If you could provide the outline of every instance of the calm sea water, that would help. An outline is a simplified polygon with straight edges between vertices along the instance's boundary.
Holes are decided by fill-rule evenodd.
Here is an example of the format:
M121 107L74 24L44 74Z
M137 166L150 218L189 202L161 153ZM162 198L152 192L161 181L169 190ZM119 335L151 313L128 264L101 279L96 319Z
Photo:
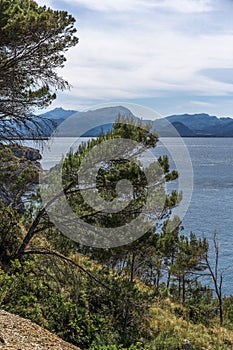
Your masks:
M233 252L232 246L233 240L233 138L184 138L183 140L189 152L192 164L194 177L193 178L193 188L191 202L183 219L183 224L186 233L193 231L199 237L205 236L211 243L215 230L218 234L220 245L220 265L222 269L228 268L224 275L224 294L233 294ZM47 169L56 163L60 158L62 153L65 154L69 147L75 140L70 138L62 138L56 144L52 153L47 155L46 160L42 160L43 167ZM169 153L164 147L161 142L157 147L156 154L164 154ZM177 147L177 141L174 137L169 140L169 149ZM178 149L178 156L182 157L185 155ZM172 166L175 166L172 159L171 160Z
M233 138L184 138L184 142L188 149L193 167L193 189L191 202L183 219L183 224L186 233L193 231L199 237L205 236L210 242L211 255L213 256L213 235L216 231L219 239L220 253L220 262L221 269L226 269L224 276L223 291L227 294L233 294L233 195ZM171 139L171 146L176 144L176 139Z

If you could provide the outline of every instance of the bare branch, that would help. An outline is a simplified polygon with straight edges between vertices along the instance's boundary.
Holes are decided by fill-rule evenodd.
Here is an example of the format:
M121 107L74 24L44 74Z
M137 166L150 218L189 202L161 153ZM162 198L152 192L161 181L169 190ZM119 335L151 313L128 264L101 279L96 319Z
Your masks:
M23 253L23 255L48 255L52 256L57 257L77 267L78 268L92 279L103 287L110 291L111 291L111 288L95 276L89 271L84 268L84 267L80 265L70 258L67 257L55 251L39 250L28 250Z

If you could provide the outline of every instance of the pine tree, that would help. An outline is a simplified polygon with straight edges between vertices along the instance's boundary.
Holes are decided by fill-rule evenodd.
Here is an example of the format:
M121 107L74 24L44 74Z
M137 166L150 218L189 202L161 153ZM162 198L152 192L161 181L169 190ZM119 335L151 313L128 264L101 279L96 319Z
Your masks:
M77 44L78 40L75 35L76 31L74 25L75 19L65 11L55 11L44 6L40 7L34 0L0 0L0 132L1 138L20 137L23 130L32 128L33 123L39 128L39 120L32 116L33 109L45 107L49 105L56 97L56 90L62 90L69 87L68 82L58 75L57 68L62 68L66 59L64 53L71 47ZM38 135L41 130L36 130Z

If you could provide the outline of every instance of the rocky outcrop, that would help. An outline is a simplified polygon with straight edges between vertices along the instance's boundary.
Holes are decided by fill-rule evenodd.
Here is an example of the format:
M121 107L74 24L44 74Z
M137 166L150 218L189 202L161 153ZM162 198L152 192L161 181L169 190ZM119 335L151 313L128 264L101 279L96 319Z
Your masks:
M0 349L3 350L44 350L81 350L73 345L67 343L58 337L54 335L28 320L4 311L0 311Z
M18 146L12 146L11 149L15 157L19 158L23 158L32 161L36 161L41 159L42 157L38 149L36 149L28 147Z

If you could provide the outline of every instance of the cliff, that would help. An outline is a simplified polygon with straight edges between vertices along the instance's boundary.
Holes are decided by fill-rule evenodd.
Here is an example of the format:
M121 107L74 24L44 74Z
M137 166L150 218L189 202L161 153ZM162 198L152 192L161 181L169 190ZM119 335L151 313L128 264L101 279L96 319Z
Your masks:
M36 161L41 159L42 157L38 149L36 149L28 147L16 145L12 146L11 147L12 153L13 153L15 157L19 158L23 158L32 161Z

